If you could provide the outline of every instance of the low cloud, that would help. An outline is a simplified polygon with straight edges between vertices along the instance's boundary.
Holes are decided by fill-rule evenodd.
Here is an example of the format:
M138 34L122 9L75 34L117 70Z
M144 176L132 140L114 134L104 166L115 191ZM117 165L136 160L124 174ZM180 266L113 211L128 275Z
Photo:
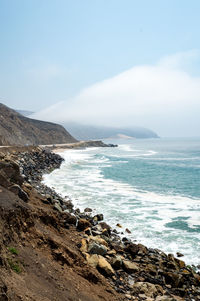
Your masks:
M32 116L35 118L57 122L73 121L86 124L121 126L133 126L135 125L148 127L158 132L158 134L165 136L192 136L199 135L200 121L199 122L200 102L200 78L191 74L191 65L195 60L199 59L199 51L188 51L190 52L180 53L160 59L156 64L136 66L111 78L102 81L82 90L76 97L56 104Z

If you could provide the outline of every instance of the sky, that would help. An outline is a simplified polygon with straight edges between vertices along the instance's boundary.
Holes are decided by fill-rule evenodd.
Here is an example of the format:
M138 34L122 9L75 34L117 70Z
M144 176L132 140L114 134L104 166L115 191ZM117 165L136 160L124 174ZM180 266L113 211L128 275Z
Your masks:
M5 104L15 109L22 109L38 112L34 117L55 122L70 120L93 124L133 126L143 126L154 130L161 136L199 136L200 88L200 20L199 16L200 6L200 0L156 0L72 0L0 0L0 102Z

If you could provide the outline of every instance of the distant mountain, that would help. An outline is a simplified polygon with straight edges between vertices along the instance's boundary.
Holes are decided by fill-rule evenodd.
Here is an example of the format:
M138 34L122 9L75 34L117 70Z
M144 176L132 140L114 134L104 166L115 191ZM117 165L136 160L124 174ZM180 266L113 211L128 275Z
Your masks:
M33 111L23 110L16 110L16 112L17 112L26 117L27 117L33 114L34 112Z
M151 130L145 128L139 127L125 128L121 127L117 128L113 127L106 127L83 125L75 123L64 123L63 125L76 139L81 140L99 139L114 138L120 138L124 137L135 138L159 138L159 137L156 133Z
M34 145L43 144L41 145L50 144L55 144L72 143L78 141L70 135L65 129L65 128L60 125L48 122L41 121L25 117L14 110L9 108L1 103L0 106L0 145Z

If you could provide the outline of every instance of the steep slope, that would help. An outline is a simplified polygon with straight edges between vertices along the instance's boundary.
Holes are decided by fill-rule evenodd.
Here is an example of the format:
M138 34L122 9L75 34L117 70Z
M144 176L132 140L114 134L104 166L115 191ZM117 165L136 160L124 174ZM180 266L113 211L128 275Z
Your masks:
M77 245L81 242L82 236L71 223L68 227L64 226L63 221L64 215L53 209L53 205L46 199L32 186L24 181L20 174L20 167L13 159L17 156L5 156L0 152L0 301L95 301L120 301L124 300L111 286L107 279L92 267L88 266ZM46 162L51 161L51 156L48 151L49 157L44 156L38 165L40 166ZM45 154L38 147L35 154ZM58 156L53 155L56 159L58 167L60 161ZM27 155L20 152L23 158Z
M25 117L13 110L2 104L0 104L0 145L30 145L47 144L51 144L72 143L78 141L70 135L61 125L56 124L32 119Z

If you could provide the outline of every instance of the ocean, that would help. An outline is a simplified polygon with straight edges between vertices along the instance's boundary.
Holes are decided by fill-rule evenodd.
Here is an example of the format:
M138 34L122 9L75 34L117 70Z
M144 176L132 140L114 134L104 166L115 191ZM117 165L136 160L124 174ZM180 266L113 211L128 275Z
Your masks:
M106 142L119 144L118 148L90 148L82 150L67 150L59 154L65 159L60 168L45 176L43 180L45 184L55 189L58 193L71 198L76 208L83 209L90 206L95 212L104 214L104 219L124 236L150 247L160 249L167 253L174 253L179 252L184 254L183 260L188 264L196 266L200 264L200 144L200 138L180 139L169 139L138 139L111 141ZM121 224L123 228L116 227L117 222ZM126 227L130 230L131 234L125 232Z

